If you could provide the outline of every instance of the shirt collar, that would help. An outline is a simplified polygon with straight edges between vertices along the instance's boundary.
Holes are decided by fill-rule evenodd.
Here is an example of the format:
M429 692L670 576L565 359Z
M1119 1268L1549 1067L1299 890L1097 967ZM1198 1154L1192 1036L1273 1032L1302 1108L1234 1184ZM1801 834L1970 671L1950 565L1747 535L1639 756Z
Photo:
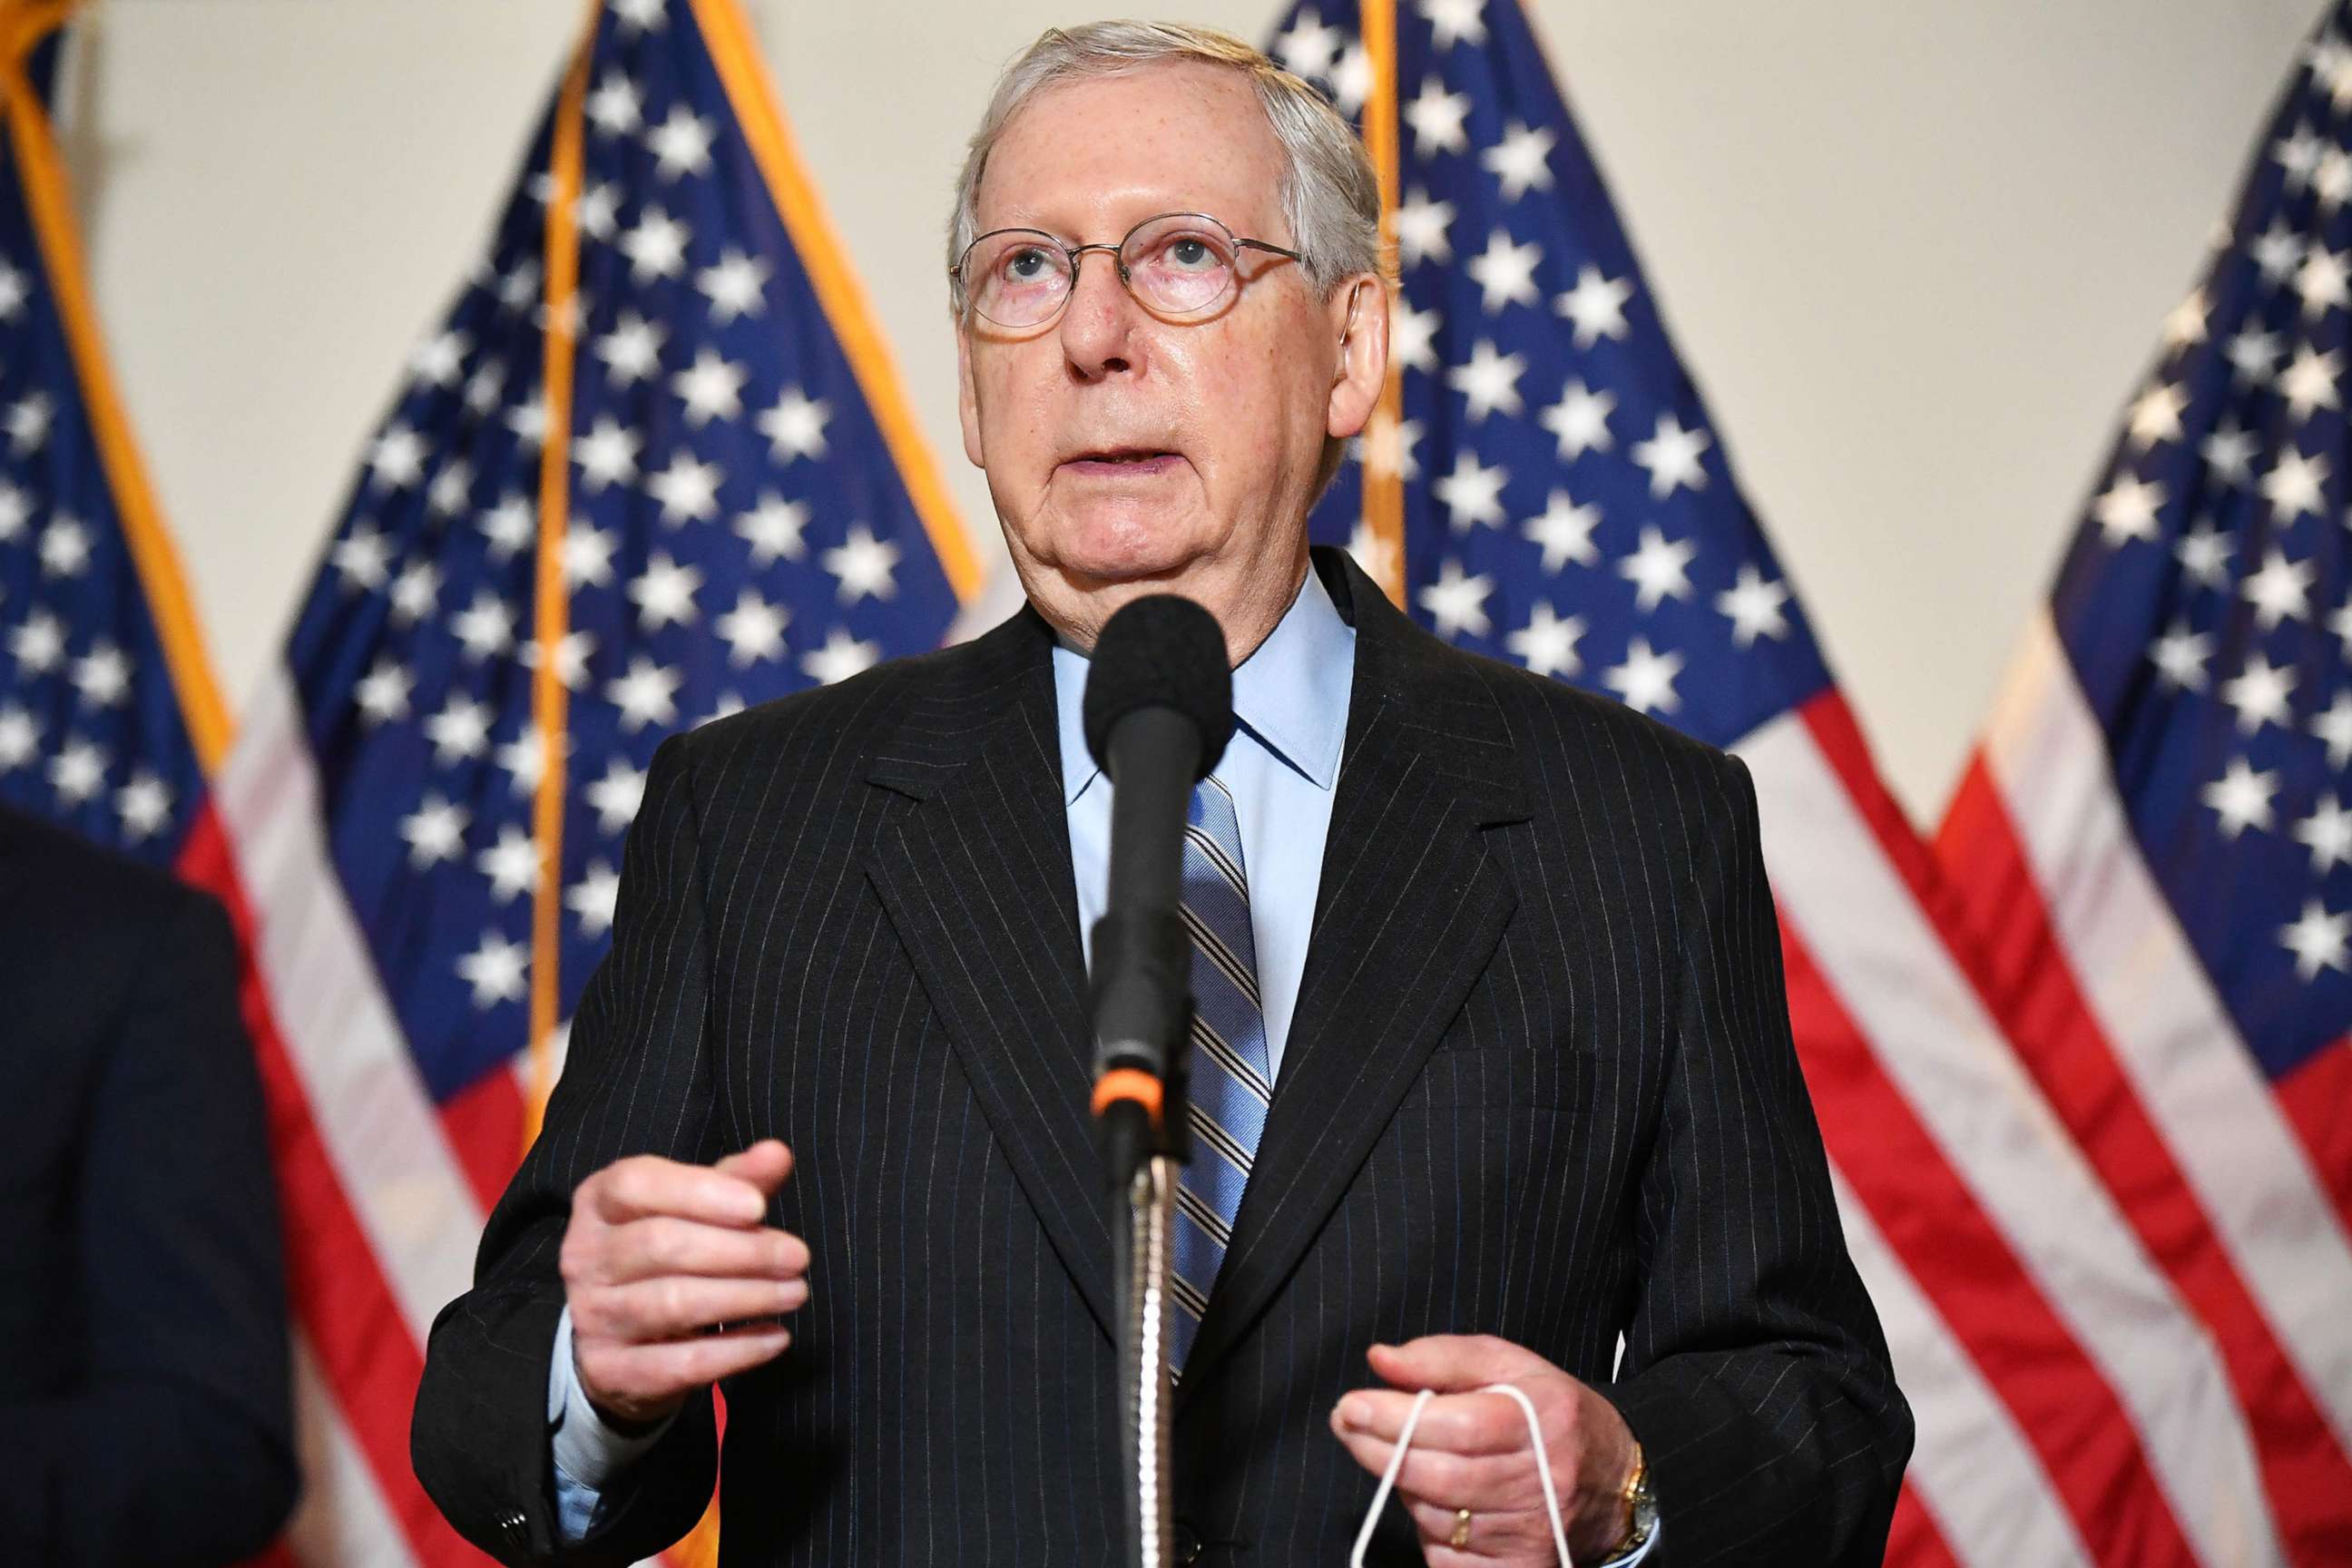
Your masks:
M1334 786L1341 753L1353 672L1354 630L1342 619L1318 574L1310 568L1290 606L1267 638L1233 673L1237 724L1276 759L1326 792ZM1082 711L1088 658L1057 640L1053 654L1066 807L1080 797L1099 773L1085 741Z

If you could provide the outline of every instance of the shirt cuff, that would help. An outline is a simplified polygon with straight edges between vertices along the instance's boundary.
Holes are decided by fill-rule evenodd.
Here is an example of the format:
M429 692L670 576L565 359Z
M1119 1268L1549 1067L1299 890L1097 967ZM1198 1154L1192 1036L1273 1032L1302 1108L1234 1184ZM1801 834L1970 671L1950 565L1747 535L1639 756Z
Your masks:
M568 1482L575 1489L601 1494L614 1479L660 1440L675 1416L643 1433L624 1433L613 1427L599 1414L579 1384L573 1361L572 1320L567 1305L559 1318L549 1379L548 1413L559 1490Z

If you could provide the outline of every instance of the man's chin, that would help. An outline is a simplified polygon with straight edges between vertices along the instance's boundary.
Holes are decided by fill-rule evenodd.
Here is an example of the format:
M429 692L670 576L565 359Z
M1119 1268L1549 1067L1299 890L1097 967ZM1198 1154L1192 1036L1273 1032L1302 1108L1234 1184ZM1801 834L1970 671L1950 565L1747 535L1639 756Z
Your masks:
M1090 592L1124 584L1163 583L1184 574L1206 554L1202 541L1189 536L1192 531L1169 529L1166 520L1157 520L1154 527L1122 519L1116 526L1075 531L1060 542L1053 562L1059 574L1074 587Z

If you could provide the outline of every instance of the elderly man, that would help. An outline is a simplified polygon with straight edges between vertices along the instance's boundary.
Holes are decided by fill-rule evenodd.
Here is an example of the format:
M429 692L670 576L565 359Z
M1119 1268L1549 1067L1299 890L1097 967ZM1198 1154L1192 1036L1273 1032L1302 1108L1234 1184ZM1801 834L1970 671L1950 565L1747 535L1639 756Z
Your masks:
M436 1325L415 1431L419 1474L462 1531L509 1560L627 1563L691 1526L715 1474L714 1384L724 1384L728 1563L1104 1564L1120 1552L1110 1232L1089 1130L1083 936L1104 900L1108 792L1078 733L1087 653L1109 614L1139 594L1180 592L1214 613L1233 659L1239 731L1196 795L1185 898L1195 915L1196 1096L1208 1109L1183 1184L1175 1317L1178 1553L1183 1563L1341 1563L1416 1390L1433 1390L1371 1560L1454 1565L1554 1562L1529 1430L1501 1381L1532 1400L1578 1561L1865 1563L1880 1553L1912 1430L1869 1303L1844 1252L1817 1132L1791 1050L1752 794L1741 765L1611 704L1451 649L1409 624L1343 556L1307 549L1307 509L1376 403L1388 352L1373 177L1349 129L1309 89L1234 39L1190 28L1113 23L1048 34L1007 69L967 160L950 244L966 453L984 469L1029 605L985 638L714 723L662 749L630 844L613 954L591 984L544 1134L489 1223L477 1287Z

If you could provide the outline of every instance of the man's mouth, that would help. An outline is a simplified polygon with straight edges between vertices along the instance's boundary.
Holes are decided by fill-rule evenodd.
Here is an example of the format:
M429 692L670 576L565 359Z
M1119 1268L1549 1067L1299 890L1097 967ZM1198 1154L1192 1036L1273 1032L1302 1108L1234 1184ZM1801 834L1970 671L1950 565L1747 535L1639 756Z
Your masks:
M1086 477L1147 477L1171 470L1182 460L1179 454L1166 449L1143 447L1116 447L1084 452L1059 464L1061 472Z

